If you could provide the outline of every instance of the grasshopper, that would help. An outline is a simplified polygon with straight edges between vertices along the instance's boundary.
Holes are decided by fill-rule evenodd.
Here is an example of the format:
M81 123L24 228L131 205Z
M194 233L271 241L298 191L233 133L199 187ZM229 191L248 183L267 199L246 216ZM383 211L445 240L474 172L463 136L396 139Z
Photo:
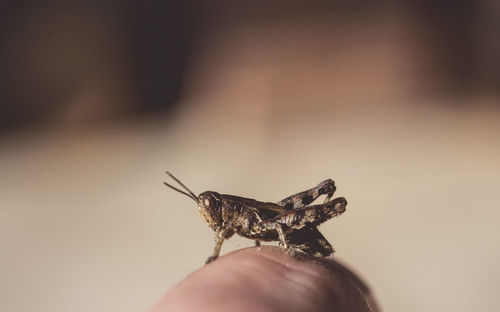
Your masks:
M216 243L212 254L205 263L209 263L218 258L224 240L228 239L236 233L244 237L255 240L256 246L260 246L260 241L278 241L291 255L295 255L295 248L308 254L317 257L325 257L331 255L334 251L331 245L319 231L317 226L335 216L342 214L346 210L347 200L342 197L331 199L336 189L335 182L330 178L310 189L285 198L277 203L257 201L253 199L219 193L211 191L206 191L197 196L178 179L167 170L168 175L186 191L184 191L165 182L165 185L187 196L196 202L201 216L216 233L215 238ZM324 204L309 205L321 195L326 195Z

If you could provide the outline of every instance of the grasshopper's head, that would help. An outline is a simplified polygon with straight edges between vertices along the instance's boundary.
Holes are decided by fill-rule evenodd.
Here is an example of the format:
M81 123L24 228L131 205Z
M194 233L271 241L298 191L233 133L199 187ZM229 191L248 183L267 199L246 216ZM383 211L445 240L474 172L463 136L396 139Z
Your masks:
M202 192L198 197L198 209L202 217L209 225L211 228L215 229L221 225L222 221L221 211L222 209L222 202L221 195L218 193L210 191Z
M222 221L221 210L222 206L222 202L221 195L215 192L208 191L204 192L197 196L179 180L177 178L167 171L166 173L183 188L186 192L179 189L165 182L163 183L167 186L187 196L192 199L197 203L199 211L202 217L208 224L211 228L215 230L220 227Z

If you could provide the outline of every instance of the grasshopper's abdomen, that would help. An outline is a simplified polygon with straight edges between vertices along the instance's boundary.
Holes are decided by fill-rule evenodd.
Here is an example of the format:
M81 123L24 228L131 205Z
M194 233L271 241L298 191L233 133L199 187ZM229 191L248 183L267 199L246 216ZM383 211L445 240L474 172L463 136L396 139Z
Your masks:
M250 204L251 199L244 199L250 202L244 204L240 201L234 201L230 199L223 200L222 209L222 219L225 225L229 226L235 230L239 235L250 239L261 240L267 241L278 240L278 236L277 233L268 232L264 233L258 230L258 224L262 221L263 217L257 211L252 208L253 206L247 204Z

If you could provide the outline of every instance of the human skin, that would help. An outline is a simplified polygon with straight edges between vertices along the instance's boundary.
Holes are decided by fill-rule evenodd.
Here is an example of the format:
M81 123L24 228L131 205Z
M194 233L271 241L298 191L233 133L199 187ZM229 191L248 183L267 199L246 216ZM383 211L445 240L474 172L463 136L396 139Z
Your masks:
M352 272L344 266L331 258L320 260L301 253L295 257L291 257L283 248L265 246L243 249L227 254L195 271L170 290L150 312L177 311L274 311L329 311L344 312L379 311L368 287Z

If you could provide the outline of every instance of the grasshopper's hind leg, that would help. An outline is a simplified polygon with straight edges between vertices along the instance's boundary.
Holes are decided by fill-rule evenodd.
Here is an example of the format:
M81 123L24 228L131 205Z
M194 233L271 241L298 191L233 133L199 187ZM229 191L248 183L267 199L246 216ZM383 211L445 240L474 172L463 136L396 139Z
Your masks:
M305 207L311 203L321 195L326 195L325 202L328 202L335 192L336 188L334 181L330 179L328 179L315 186L315 187L288 197L282 200L277 203L278 205L283 207L287 210L299 209Z
M317 226L333 217L341 214L345 211L347 203L345 198L340 197L323 204L308 206L293 210L287 211L272 219L257 223L256 229L261 233L269 231L276 231L280 242L287 249L291 255L294 255L293 246L305 252L315 256L327 256L333 253L333 249L326 239L319 232L316 228Z
M293 210L288 211L266 222L274 222L290 229L290 231L296 230L300 230L307 227L310 228L315 227L335 216L342 214L346 210L347 200L343 196L332 200L326 203L322 204L308 206Z

